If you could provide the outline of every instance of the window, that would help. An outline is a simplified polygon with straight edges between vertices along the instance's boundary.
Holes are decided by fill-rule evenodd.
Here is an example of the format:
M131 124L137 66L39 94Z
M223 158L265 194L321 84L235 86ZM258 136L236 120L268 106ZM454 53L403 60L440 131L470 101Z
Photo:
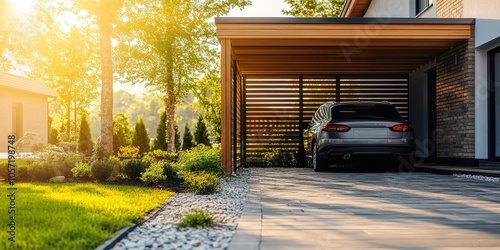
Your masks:
M340 106L334 107L332 115L334 119L402 119L399 113L395 107L387 105L344 105Z
M415 15L418 15L424 10L428 7L430 6L430 0L415 0L416 4L416 11Z

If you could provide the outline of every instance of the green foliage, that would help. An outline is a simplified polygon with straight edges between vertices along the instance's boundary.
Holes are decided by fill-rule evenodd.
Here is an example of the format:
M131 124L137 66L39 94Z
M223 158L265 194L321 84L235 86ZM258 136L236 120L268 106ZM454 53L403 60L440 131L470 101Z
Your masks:
M292 151L279 149L274 148L272 151L268 152L265 153L263 159L264 157L264 163L269 167L297 167L298 163Z
M139 159L129 159L124 162L123 170L129 179L134 180L140 177L143 172L145 172L148 167L148 163Z
M163 168L163 172L167 179L172 179L177 178L177 172L176 174L175 170L173 166L173 163L169 162L161 162Z
M96 179L100 181L104 181L108 179L111 175L113 170L113 164L109 161L104 160L100 160L98 161L92 162L91 166L91 170L92 174Z
M193 91L194 96L199 100L196 104L198 108L204 111L204 117L207 122L209 126L210 131L213 136L216 143L220 143L221 137L220 138L221 128L221 98L220 69L219 68L212 70L201 79L197 81Z
M198 119L198 120L194 134L196 144L198 145L202 145L201 144L209 146L210 144L207 128L203 120L203 116L200 115Z
M150 151L150 138L144 124L142 117L140 117L135 126L132 142L132 146L139 147L139 155L141 156Z
M212 194L217 192L217 188L219 184L222 179L219 175L212 173L203 171L201 172L184 172L183 179L189 190L197 194L201 195L205 195Z
M76 163L83 161L85 157L83 155L68 151L61 147L50 145L43 150L33 154L32 157L26 159L26 161L29 165L42 163L47 164L52 166L55 172L54 175L63 175L67 177L73 176L72 175L71 169L74 168ZM29 170L31 176L32 175L30 166Z
M182 179L185 172L193 172L197 173L202 172L207 172L215 174L219 176L225 176L225 171L221 167L220 159L221 155L220 150L202 145L198 145L200 146L195 147L190 150L180 152L178 161L174 166Z
M54 166L50 162L44 161L34 161L28 165L28 173L30 177L30 180L42 182L47 181L51 178L55 176L56 176L56 170Z
M291 9L287 10L281 10L284 15L299 17L338 17L342 10L345 0L284 0L289 5Z
M178 127L179 126L175 125L175 147L179 152L181 148L180 133L178 129Z
M189 125L190 124L186 123L184 132L183 137L182 148L183 150L187 150L193 147L194 145L193 141L193 137L190 131Z
M71 169L72 174L73 172L73 177L82 178L88 178L92 177L92 174L91 165L87 163L83 162L79 162L75 164L75 167Z
M58 135L59 137L59 131L57 129L53 128L52 128L49 130L48 143L52 145L57 145L59 142Z
M113 167L112 175L117 175L123 173L123 167L124 165L122 161L117 157L112 155L108 159L109 162Z
M149 163L150 164L161 161L165 161L172 162L177 160L178 158L178 154L176 153L169 153L165 151L159 150L149 151L143 158L143 161L145 161Z
M214 225L213 224L214 217L207 211L202 210L194 208L195 209L192 209L190 213L186 214L181 220L179 224L179 227L183 228L184 227L193 227L197 228L200 227L204 228L210 226Z
M81 120L79 133L78 142L78 151L86 156L90 157L92 155L93 147L93 143L89 124L87 118L87 116L83 116Z
M166 113L165 111L161 113L160 119L158 123L156 135L156 137L153 143L153 149L167 151L168 149L166 134Z
M145 172L141 174L141 181L143 181L146 185L150 185L162 181L166 181L167 177L164 173L163 162L157 162L149 166Z
M23 213L18 219L19 225L16 230L18 236L13 244L5 239L0 240L0 249L14 249L19 250L42 249L95 249L114 236L117 231L134 223L139 223L147 213L165 202L173 193L165 190L135 186L108 185L104 184L86 183L16 183L17 188L20 192L15 206ZM0 206L7 208L9 199L0 199ZM0 189L4 190L8 188L8 183L0 183Z
M101 160L105 158L105 156L103 146L101 142L100 138L97 138L97 140L94 146L92 157L92 161Z
M134 159L139 158L139 147L133 146L126 146L124 147L120 147L118 153L118 157L121 159Z
M131 142L132 136L132 132L129 128L130 124L128 116L124 113L119 113L114 116L113 127L113 149L115 154L119 154L118 153L121 147L129 146Z

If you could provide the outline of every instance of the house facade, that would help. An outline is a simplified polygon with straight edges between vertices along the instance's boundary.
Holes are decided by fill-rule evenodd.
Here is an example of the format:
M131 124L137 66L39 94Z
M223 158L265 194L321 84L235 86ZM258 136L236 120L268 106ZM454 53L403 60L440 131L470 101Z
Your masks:
M0 152L7 153L7 137L15 134L17 142L25 133L31 132L37 135L32 142L34 144L39 143L48 144L48 99L56 97L55 93L41 82L33 80L23 77L6 73L0 73L0 138L4 138L0 142ZM16 150L29 151L29 148L18 149Z
M500 88L500 14L494 11L500 8L500 1L451 0L347 0L340 18L216 18L217 36L221 44L222 72L222 137L223 165L229 170L271 148L301 151L301 132L308 124L312 112L324 101L371 100L386 100L396 105L415 130L418 148L414 162L433 162L456 165L490 165L496 168L500 155L500 91L494 91Z

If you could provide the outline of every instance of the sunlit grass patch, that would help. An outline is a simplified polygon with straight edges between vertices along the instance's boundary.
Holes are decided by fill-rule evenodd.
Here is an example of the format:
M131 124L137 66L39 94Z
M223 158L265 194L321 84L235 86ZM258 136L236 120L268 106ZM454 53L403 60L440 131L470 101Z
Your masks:
M57 184L25 183L16 184L16 242L8 241L8 231L9 215L7 211L9 206L7 184L1 182L0 187L1 191L0 206L0 221L2 226L0 235L1 239L0 249L94 249L111 237L120 229L124 227L140 221L147 212L154 209L166 201L174 193L162 190L141 187L110 185L104 185L89 183L78 184L74 183Z

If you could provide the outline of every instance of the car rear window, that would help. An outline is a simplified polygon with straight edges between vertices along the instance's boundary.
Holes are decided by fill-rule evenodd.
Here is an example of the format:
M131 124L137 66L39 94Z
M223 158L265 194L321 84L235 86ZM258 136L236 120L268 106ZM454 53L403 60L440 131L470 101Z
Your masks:
M335 119L402 119L399 113L395 107L386 105L342 105L340 106L333 107L332 112L332 117Z

